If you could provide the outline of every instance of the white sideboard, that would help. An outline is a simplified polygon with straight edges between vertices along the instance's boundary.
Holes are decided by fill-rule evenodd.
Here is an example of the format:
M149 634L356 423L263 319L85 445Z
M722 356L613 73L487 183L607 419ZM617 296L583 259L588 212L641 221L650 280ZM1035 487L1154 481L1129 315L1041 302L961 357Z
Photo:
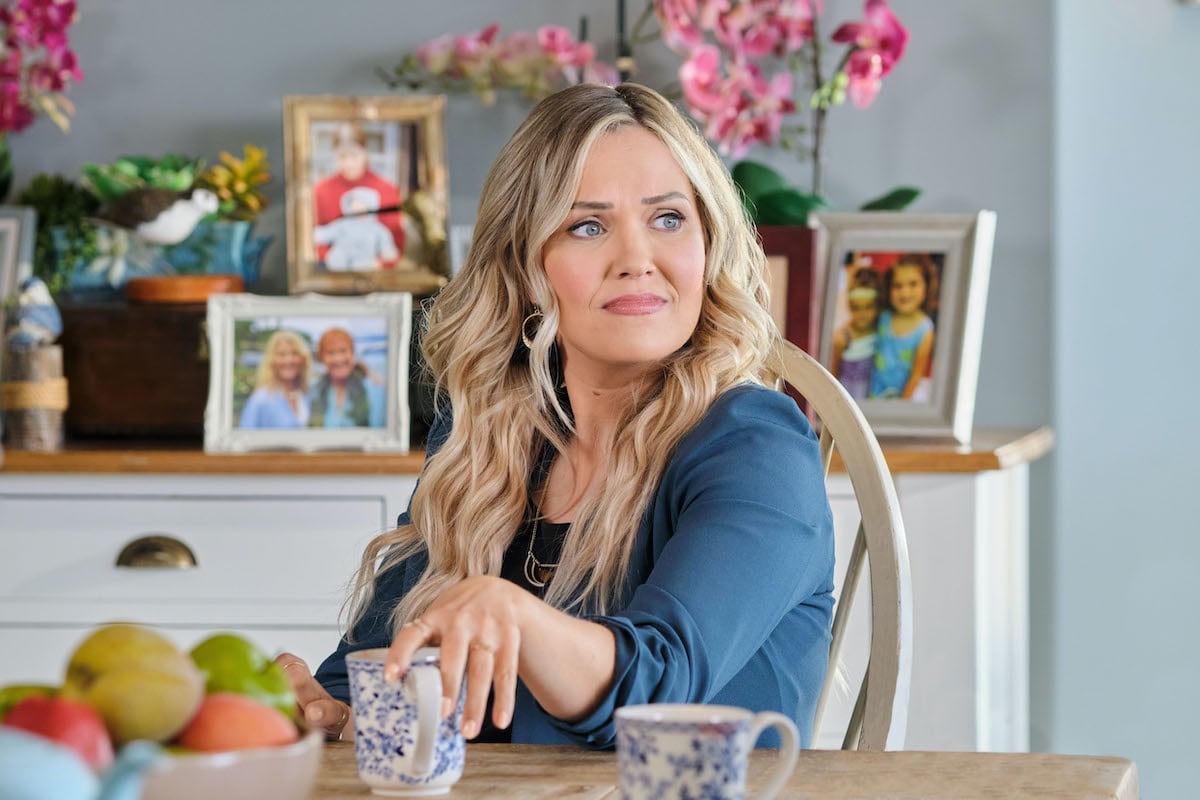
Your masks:
M423 456L354 453L206 455L195 451L114 447L46 453L7 452L0 474L0 683L60 681L70 649L96 624L120 619L156 626L186 648L218 629L241 632L269 651L291 650L315 665L335 647L347 585L367 541L392 524L410 496ZM967 447L925 441L885 442L885 454L894 474L906 525L914 590L914 653L907 749L1020 751L1028 749L1027 465L1052 446L1050 431L984 431ZM858 519L850 486L836 465L828 486L838 534L838 562L846 559ZM859 617L842 666L853 674L865 663L867 619ZM827 729L843 728L850 699L832 705ZM197 564L183 568L160 565L184 552L174 542L187 548ZM142 566L117 566L118 557L132 542L141 555L125 555ZM818 731L815 746L838 747L841 741Z
M232 630L245 634L270 652L291 650L315 665L337 645L338 621L347 586L367 541L393 523L415 485L415 475L251 475L31 474L6 471L0 475L0 683L59 681L73 646L97 623L125 620L156 626L188 649L211 631ZM195 559L195 567L162 566L182 546ZM139 550L141 566L117 566L122 550Z

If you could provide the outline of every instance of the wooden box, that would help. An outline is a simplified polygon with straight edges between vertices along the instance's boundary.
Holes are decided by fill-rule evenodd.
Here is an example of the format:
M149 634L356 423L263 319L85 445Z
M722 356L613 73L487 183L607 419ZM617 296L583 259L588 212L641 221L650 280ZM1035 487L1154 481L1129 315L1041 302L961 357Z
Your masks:
M207 304L140 304L121 301L60 303L64 329L61 341L70 402L63 421L69 438L149 437L202 439L210 373L206 328ZM421 366L420 339L422 305L414 301L409 391L410 437L415 446L423 443L434 415L433 387Z
M63 319L64 372L68 381L69 406L64 418L67 435L78 437L202 437L210 368L205 328L206 304L135 304L122 301L100 302L63 302L59 305Z

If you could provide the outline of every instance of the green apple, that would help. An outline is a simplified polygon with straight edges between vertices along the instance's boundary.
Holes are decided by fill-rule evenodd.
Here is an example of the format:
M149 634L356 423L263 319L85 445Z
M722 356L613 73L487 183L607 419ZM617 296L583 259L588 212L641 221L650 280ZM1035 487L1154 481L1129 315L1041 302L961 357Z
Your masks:
M290 718L294 718L296 699L289 680L283 669L255 644L240 636L230 633L218 633L206 639L194 647L191 653L192 660L206 677L205 693L231 692L247 696L279 710Z
M27 697L55 697L59 691L58 687L46 685L24 684L15 684L0 687L0 721L2 721L11 709L19 702Z

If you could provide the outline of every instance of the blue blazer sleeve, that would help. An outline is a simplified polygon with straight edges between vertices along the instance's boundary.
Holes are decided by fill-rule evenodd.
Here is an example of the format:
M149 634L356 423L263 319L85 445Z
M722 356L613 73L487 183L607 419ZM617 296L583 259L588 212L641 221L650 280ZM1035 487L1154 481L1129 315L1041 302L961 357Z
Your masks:
M334 652L324 660L315 674L317 681L336 699L349 703L348 672L345 661L346 654L357 650L390 646L392 640L391 615L398 602L412 587L426 567L427 559L423 552L413 555L392 569L376 576L373 599L363 619L353 628L352 635L343 636ZM432 423L428 438L427 459L443 445L450 432L451 416L439 414ZM408 524L410 520L411 496L409 507L397 517L397 527Z
M764 707L760 687L749 686L730 692L727 687L752 657L765 658L770 670L807 670L800 680L816 693L825 674L833 566L833 530L816 435L789 396L759 386L734 389L719 399L697 430L684 439L670 463L642 528L634 558L650 561L649 573L619 613L593 618L613 630L617 644L616 672L612 688L591 716L573 724L551 721L569 739L591 747L611 746L615 735L613 710L624 705L657 702L712 702L714 697ZM811 631L806 641L798 641L792 630ZM796 616L811 618L792 628Z

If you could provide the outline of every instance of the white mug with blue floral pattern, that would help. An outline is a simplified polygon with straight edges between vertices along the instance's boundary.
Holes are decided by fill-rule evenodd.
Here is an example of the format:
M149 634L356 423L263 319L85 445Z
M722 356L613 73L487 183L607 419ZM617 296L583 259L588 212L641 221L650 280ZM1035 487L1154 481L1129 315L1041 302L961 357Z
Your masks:
M359 775L374 793L387 796L422 797L445 794L461 776L464 764L465 742L460 730L465 692L461 693L455 712L445 719L440 716L442 691L438 648L419 649L401 680L387 683L383 675L386 649L379 648L349 653L347 659L355 735L354 744Z
M761 733L771 726L778 730L781 740L778 759L756 800L767 800L775 796L790 776L798 757L799 737L795 723L778 712L754 713L746 709L729 706L694 704L650 704L620 707L615 714L620 789L623 800L678 800L682 798L703 798L707 800L744 800L749 755Z

